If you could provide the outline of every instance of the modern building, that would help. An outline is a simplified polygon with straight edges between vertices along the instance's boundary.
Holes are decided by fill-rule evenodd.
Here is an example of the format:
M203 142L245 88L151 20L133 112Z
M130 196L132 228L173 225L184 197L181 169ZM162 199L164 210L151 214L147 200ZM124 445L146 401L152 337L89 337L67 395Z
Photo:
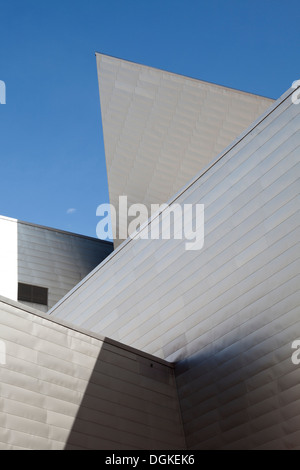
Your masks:
M0 216L0 295L21 302L46 313L51 308L93 269L112 252L114 246L110 242L21 221L14 219Z
M143 239L137 234L124 241L115 240L115 249L45 314L7 298L0 298L1 379L0 400L0 448L97 449L300 449L300 365L292 361L293 341L300 339L299 248L299 179L300 107L291 99L295 91L292 87L275 102L267 99L182 77L102 55L97 55L106 157L111 202L116 204L119 195L127 194L129 203L145 202L146 206L167 201L170 208L175 204L205 204L205 240L202 249L187 251L184 239ZM142 231L150 230L154 219L145 220Z
M6 362L0 366L1 381L0 394L0 449L47 449L51 450L68 449L185 449L185 443L175 379L174 365L99 335L84 331L29 307L0 297L1 341L6 347Z
M128 204L144 203L149 213L151 204L167 202L203 168L208 164L273 103L270 99L156 69L100 54L96 54L107 170L110 202L117 210L119 195L128 196ZM123 219L124 213L118 213L114 229L119 235L119 218ZM117 237L114 242L116 248L123 240ZM149 218L145 214L144 221Z

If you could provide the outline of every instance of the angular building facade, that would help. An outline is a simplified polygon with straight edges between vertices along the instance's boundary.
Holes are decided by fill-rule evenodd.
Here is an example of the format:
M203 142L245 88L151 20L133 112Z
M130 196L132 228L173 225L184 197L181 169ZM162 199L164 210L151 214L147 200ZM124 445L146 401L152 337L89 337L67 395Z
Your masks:
M130 203L168 203L170 208L176 204L205 204L204 245L200 250L186 250L185 239L141 239L141 232L123 241L115 240L115 250L44 315L2 297L0 304L6 359L0 369L3 377L0 440L1 448L195 449L300 449L299 365L292 358L294 341L300 339L299 250L299 179L300 107L291 100L295 89L290 89L276 102L97 54L105 146L111 202L116 203L119 195L126 194ZM22 404L24 395L38 398L33 407ZM149 218L140 230L149 232L155 221Z
M15 300L19 300L23 303L46 313L51 308L93 269L112 252L113 247L111 242L38 225L6 217L0 216L0 257L1 261L0 270L0 295Z
M273 100L251 94L129 62L100 54L96 54L99 83L102 119L109 188L110 203L118 208L118 196L125 194L128 198L128 204L144 203L149 211L151 204L162 204L168 201L205 166L214 158L272 104ZM119 235L119 217L122 223L123 214L118 212L116 224L113 228ZM122 242L118 236L115 240L115 248ZM144 221L148 218L145 214Z
M1 381L0 432L0 449L82 450L103 449L180 449L185 447L184 435L175 381L174 368L171 364L98 335L77 329L24 305L0 297L1 340L6 346L6 364L0 364Z

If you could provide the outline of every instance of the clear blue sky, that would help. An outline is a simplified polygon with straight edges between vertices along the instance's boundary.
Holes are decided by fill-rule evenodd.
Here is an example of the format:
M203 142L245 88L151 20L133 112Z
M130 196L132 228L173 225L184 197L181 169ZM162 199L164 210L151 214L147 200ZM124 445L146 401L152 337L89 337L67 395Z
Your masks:
M277 99L299 77L300 14L299 1L285 0L86 0L0 0L0 79L7 83L7 105L0 105L0 167L1 173L0 196L0 214L31 222L89 235L96 236L96 208L100 203L109 202L96 68L95 51L104 53L147 65ZM71 208L77 209L72 213L66 213Z

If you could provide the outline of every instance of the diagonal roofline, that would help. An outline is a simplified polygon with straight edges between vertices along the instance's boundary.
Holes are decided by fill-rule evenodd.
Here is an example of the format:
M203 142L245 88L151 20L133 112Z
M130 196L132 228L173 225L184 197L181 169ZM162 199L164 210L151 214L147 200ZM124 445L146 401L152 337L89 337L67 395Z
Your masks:
M241 142L250 134L276 110L280 106L288 99L289 99L296 89L300 89L300 86L296 88L290 88L270 106L266 112L264 113L256 120L252 124L214 159L197 173L192 179L167 201L167 206L171 205L195 183ZM83 285L116 256L133 240L139 235L137 234L134 236L130 237L125 240L106 258L90 273L56 304L47 312L49 316L70 297ZM150 224L153 218L149 218L141 227L141 231L145 227Z
M259 98L263 98L274 102L276 99L254 93L223 85L217 83L211 82L186 75L181 74L163 69L161 69L158 67L150 66L115 56L95 51L95 56L100 56L125 62L129 64L132 64L136 66L140 66L149 69L177 77L185 78L194 82L209 85L241 94L252 96L255 96Z
M21 311L25 312L62 327L76 332L86 336L103 342L104 343L112 345L124 350L158 363L164 365L172 369L176 366L174 363L163 359L138 349L120 342L101 334L90 331L66 321L55 317L51 317L46 313L44 313L32 307L17 301L8 298L0 295L0 305L4 304L8 306L16 308Z
M32 227L57 233L75 237L82 238L88 240L100 242L107 245L113 245L112 241L107 240L103 240L98 238L74 232L64 230L53 227L46 226L38 224L9 217L2 215L0 215L0 219Z

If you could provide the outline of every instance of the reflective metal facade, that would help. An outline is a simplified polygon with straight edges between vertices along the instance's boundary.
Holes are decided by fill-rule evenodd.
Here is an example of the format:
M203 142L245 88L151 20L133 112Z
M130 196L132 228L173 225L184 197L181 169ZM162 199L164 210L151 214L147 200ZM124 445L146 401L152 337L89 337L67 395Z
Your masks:
M184 449L300 449L300 414L299 391L300 365L292 362L292 341L300 339L299 186L300 106L292 103L292 88L169 200L170 204L205 204L205 240L202 250L186 251L185 240L154 240L128 239L77 285L49 312L53 317L44 316L24 306L0 298L1 347L5 342L6 350L0 349L0 448L23 448ZM116 105L114 87L126 89L126 72L121 80L112 83L112 102ZM126 182L126 190L132 188L131 182ZM142 92L137 84L133 93ZM144 228L145 232L153 222L149 221Z
M79 331L68 325L56 321L28 307L0 297L0 342L6 346L6 364L0 363L0 449L43 449L47 450L68 449L169 449L184 448L185 444L180 414L173 367L163 361L104 338Z
M274 288L294 278L297 273L298 247L297 243L299 174L298 162L300 109L284 96L240 139L176 196L176 203L203 203L205 207L205 238L204 249L197 251L185 251L185 240L128 240L111 255L59 303L50 313L96 332L100 332L108 336L169 360L177 360L198 351L199 334L210 327L212 315L232 315L264 296L261 308L266 309Z
M176 362L176 376L187 446L193 449L261 449L265 448L300 449L299 365L292 363L292 342L300 338L299 185L300 107L292 103L290 89L265 114L174 197L175 202L205 204L205 244L200 251L185 251L185 240L127 240L53 309L51 314L93 331L101 333L159 357Z
M273 100L156 69L96 53L98 71L102 118L109 187L110 203L117 208L119 195L128 195L128 204L143 203L150 209L151 204L166 202L270 106ZM118 215L115 228L118 236L119 219ZM115 241L115 247L120 245L118 237Z
M48 306L30 303L31 306L45 312L54 305L107 256L112 250L111 243L62 231L27 223L4 217L0 217L0 294L17 301L18 282L48 288Z

